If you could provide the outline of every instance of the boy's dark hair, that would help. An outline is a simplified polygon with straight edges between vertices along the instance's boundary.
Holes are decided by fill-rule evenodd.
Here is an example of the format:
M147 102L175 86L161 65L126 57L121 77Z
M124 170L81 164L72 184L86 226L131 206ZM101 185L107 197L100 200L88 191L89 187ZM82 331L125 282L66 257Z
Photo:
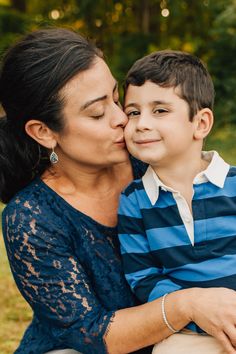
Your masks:
M0 75L0 101L6 113L6 117L0 119L0 200L6 203L19 190L25 186L37 175L41 175L50 164L47 149L41 146L25 133L25 123L31 119L40 120L53 130L59 132L65 127L62 113L64 102L60 94L60 90L72 77L80 72L90 68L97 56L102 57L101 51L83 37L72 31L60 28L52 28L35 31L29 34L12 47L6 54L3 60Z
M136 61L127 73L124 86L125 94L129 85L142 86L147 80L157 84L162 87L178 87L179 91L177 91L178 95L188 103L189 107L189 118L192 120L197 111L203 108L213 109L214 99L214 88L212 80L206 68L199 58L184 52L168 50L154 52Z

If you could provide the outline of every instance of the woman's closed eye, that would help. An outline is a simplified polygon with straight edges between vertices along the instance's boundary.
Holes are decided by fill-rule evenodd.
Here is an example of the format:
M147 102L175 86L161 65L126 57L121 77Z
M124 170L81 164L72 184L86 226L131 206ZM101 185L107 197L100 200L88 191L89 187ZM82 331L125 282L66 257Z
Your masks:
M103 112L101 113L95 113L90 116L93 118L98 119L104 117L105 113Z

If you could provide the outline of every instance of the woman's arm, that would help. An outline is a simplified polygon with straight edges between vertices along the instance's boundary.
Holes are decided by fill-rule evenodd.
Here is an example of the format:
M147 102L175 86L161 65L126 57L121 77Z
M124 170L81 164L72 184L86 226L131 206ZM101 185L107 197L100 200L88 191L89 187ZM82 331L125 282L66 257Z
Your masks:
M49 203L45 203L38 208L35 207L35 200L23 203L20 198L9 203L3 213L3 233L7 252L12 272L17 285L21 293L32 308L36 316L52 341L52 345L56 342L58 347L74 349L84 354L100 354L105 353L106 349L103 338L111 320L114 315L114 311L109 311L102 306L91 284L91 280L79 259L74 255L73 244L70 238L70 229L66 218L64 218L61 211L56 204L51 201L52 208ZM54 215L51 210L55 210Z
M165 308L168 321L175 329L182 329L188 322L193 321L209 334L217 338L228 354L235 354L236 352L233 346L236 342L236 292L225 288L212 288L208 289L192 288L171 293L166 297ZM115 317L105 338L109 354L123 354L158 342L172 334L163 321L161 310L161 298L152 302L132 308L117 311Z

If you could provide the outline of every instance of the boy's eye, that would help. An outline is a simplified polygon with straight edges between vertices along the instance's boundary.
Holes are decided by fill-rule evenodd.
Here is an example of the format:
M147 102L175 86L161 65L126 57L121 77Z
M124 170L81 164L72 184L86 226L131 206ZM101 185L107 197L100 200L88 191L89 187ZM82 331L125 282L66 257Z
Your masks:
M139 111L135 110L136 111L131 111L126 113L127 117L130 118L138 115L141 113Z
M163 113L167 113L169 111L167 109L163 108L158 108L154 110L154 113L159 113L159 114Z

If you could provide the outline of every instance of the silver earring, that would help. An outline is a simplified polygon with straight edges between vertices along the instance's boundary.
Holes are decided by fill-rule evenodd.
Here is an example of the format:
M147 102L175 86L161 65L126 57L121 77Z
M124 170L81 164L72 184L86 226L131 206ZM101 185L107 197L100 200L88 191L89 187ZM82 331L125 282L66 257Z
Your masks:
M52 148L52 151L49 158L51 163L54 164L58 163L59 159L58 156L54 150L54 148Z

